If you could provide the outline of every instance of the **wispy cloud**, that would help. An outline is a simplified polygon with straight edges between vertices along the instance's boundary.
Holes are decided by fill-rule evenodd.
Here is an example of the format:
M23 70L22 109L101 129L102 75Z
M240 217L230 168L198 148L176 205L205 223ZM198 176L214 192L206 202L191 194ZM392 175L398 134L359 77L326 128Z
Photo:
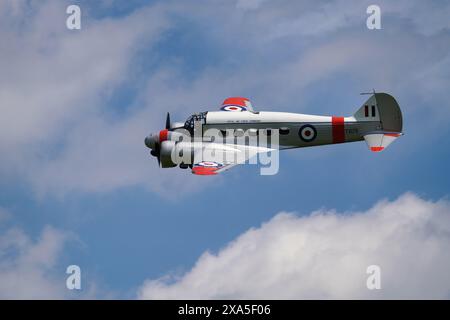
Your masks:
M56 262L67 240L71 237L70 233L66 233L51 227L45 228L37 241L33 242L27 234L22 229L13 227L8 229L0 237L0 298L5 299L37 299L62 298L66 297L68 291L65 287L64 269L59 272L55 268Z
M84 275L84 265L81 266L81 290L69 290L66 286L66 281L69 274L65 274L67 266L62 263L66 260L65 251L73 244L83 245L76 234L70 231L56 228L50 225L45 225L37 237L28 232L24 228L16 226L11 212L0 207L0 299L73 299L112 298L117 294L108 290L101 286L93 274ZM70 264L77 263L71 259Z
M167 276L160 279L146 281L139 293L139 297L145 299L242 299L246 298L267 299L330 299L355 298L359 299L382 298L449 298L450 279L447 274L450 263L450 203L446 201L426 201L411 193L407 193L393 201L382 200L365 212L352 212L338 213L333 210L320 210L304 216L288 213L280 213L259 228L253 228L238 237L217 253L205 252L197 261L194 267L185 274L177 277ZM370 291L366 286L367 275L366 270L369 265L378 265L381 269L381 289Z

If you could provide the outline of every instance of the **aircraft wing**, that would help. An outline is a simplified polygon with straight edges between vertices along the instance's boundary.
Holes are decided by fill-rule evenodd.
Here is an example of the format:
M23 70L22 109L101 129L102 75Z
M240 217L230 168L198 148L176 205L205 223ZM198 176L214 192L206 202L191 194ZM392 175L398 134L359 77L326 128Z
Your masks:
M239 164L245 163L251 159L252 159L256 165L256 157L258 153L265 153L276 150L269 148L256 146L252 146L228 144L204 143L201 149L197 149L194 155L194 164L192 168L192 173L198 175L214 175L227 170Z

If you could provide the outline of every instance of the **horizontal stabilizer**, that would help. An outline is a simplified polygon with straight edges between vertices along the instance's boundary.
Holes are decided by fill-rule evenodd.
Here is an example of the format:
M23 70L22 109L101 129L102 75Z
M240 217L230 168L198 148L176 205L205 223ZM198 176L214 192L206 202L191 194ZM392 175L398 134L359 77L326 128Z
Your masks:
M389 146L392 142L403 134L398 132L372 132L374 133L369 133L363 136L370 150L374 152L378 152L383 150Z

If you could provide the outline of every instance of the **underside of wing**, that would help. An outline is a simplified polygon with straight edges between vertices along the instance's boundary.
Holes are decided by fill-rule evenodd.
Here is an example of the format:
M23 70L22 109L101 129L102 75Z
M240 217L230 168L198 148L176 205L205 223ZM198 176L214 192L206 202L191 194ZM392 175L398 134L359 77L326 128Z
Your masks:
M198 175L215 175L232 167L236 165L237 164L232 164L220 165L214 162L211 162L206 161L195 164L192 169L192 173Z
M254 159L258 153L269 152L276 149L272 149L263 147L239 145L208 143L203 143L205 145L194 154L194 163L192 169L192 174L203 175L214 175L227 170L239 164L245 163L252 159ZM256 160L254 162L256 165Z

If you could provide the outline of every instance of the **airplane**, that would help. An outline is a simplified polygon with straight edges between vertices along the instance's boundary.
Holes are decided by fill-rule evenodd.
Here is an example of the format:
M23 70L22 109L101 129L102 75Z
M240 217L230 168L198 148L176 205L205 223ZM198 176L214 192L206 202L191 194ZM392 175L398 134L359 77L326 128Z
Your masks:
M151 151L151 155L157 158L159 164L162 168L179 167L184 169L191 168L192 173L198 175L214 175L229 169L250 159L261 153L267 153L271 151L360 141L365 140L370 150L374 152L379 152L385 149L395 140L402 135L403 120L400 108L394 97L386 93L379 93L374 91L363 105L351 117L311 115L296 113L261 111L255 111L249 99L242 97L231 97L224 100L219 110L202 112L191 115L184 123L171 123L169 113L167 113L165 128L157 133L151 134L145 138L145 144ZM238 141L237 137L247 137L264 135L269 137L276 132L278 140L274 145L249 145ZM218 132L219 136L231 138L219 143L207 135L208 131ZM199 139L195 140L190 135L195 135L200 132ZM184 155L183 160L179 160L183 154L183 150L189 150ZM237 160L236 154L241 157Z

